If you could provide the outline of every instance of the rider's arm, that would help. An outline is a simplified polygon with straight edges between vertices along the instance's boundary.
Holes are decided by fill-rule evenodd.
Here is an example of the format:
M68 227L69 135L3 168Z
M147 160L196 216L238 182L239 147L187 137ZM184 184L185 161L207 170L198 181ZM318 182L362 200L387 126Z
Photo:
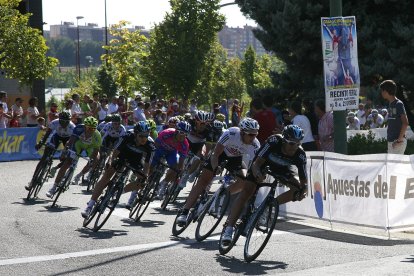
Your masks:
M262 181L265 177L262 172L261 170L261 166L265 163L266 159L263 158L258 156L253 163L251 167L251 171L252 171L254 177L258 180Z
M45 144L46 141L52 131L52 129L48 128L46 131L45 135L44 135L39 143L39 145L41 145Z
M219 143L217 143L215 148L211 156L211 165L214 171L217 167L218 165L218 160L219 156L223 153L224 149L225 148L223 144Z

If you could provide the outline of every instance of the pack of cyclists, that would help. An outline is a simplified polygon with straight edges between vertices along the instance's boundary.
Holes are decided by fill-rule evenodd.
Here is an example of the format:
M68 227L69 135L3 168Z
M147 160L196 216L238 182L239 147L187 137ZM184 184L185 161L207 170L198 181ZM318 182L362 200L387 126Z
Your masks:
M125 207L129 209L140 195L139 191L145 187L146 181L160 162L165 162L168 168L158 186L157 198L162 200L169 184L178 179L180 189L184 188L187 182L195 182L184 205L177 216L177 225L186 224L188 214L204 191L209 188L214 177L224 169L237 176L236 181L227 188L230 194L239 194L232 205L221 239L223 243L230 243L233 237L234 227L241 214L244 207L256 190L257 185L264 181L268 172L276 173L286 179L285 185L291 189L275 198L279 205L292 201L301 201L307 194L306 154L301 145L304 134L302 129L295 125L287 125L281 134L271 135L262 146L256 138L260 127L256 120L249 118L242 119L238 126L227 128L223 116L200 110L194 113L170 118L161 132L157 133L155 122L151 120L137 122L129 131L123 126L119 115L109 115L98 126L98 120L92 116L85 118L83 123L76 126L72 123L70 113L61 112L58 119L51 121L45 135L36 147L37 150L46 145L43 158L53 153L60 143L64 145L59 165L54 167L58 172L53 184L45 195L52 199L58 185L75 158L83 154L89 158L89 163L73 178L73 184L77 184L83 175L96 169L100 157L104 151L107 159L103 173L93 190L85 209L81 213L82 217L87 218L115 173L128 165L134 176L125 181L124 192L131 192ZM30 191L32 183L24 187ZM53 168L50 173L53 178ZM296 174L294 167L298 168ZM86 182L90 180L86 176ZM299 180L295 179L298 174ZM189 165L184 166L187 161Z

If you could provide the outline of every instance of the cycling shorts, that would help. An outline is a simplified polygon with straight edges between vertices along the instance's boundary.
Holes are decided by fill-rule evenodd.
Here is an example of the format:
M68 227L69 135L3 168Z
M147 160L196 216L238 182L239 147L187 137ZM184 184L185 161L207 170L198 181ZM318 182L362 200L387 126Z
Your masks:
M60 143L60 141L63 145L64 146L70 138L71 137L61 137L56 133L52 135L48 143L46 144L54 146L55 149L57 149Z
M293 169L292 165L288 167L283 167L283 169L279 168L277 170L274 168L270 167L269 169L271 172L270 174L279 176L287 180L292 179L290 178L295 177L296 173ZM247 173L246 180L253 182L256 182L256 180L254 176L253 175L251 168L250 168ZM280 183L283 184L285 183Z
M205 143L204 142L198 143L193 143L189 141L188 140L189 144L189 147L190 151L196 155L201 151L203 146L204 146Z
M235 172L242 169L242 156L232 157L228 157L224 152L219 156L218 161L218 165L222 164L223 162L227 160L228 161L225 167L229 172ZM204 164L204 169L207 169L213 172L215 172L214 171L211 164L211 156L207 161L205 165Z
M175 167L178 163L180 156L177 151L167 151L163 149L157 148L154 153L151 164L151 166L153 166L157 165L162 157L166 157L165 158L169 167Z

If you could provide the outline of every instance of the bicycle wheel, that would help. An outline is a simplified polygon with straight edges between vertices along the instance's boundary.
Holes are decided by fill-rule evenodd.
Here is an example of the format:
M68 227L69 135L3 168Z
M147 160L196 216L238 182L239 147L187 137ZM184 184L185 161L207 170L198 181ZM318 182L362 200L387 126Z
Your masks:
M104 225L109 218L116 206L122 194L123 190L123 185L121 185L117 184L115 187L111 188L107 195L104 197L108 196L107 200L102 200L104 201L103 203L98 210L97 215L94 226L93 231L96 232Z
M153 197L153 192L151 192L154 188L154 192L156 187L153 186L158 186L157 183L159 180L161 176L160 177L158 173L150 176L147 183L143 189L141 195L139 196L135 199L130 212L129 217L130 218L134 218L134 222L135 221L139 221L146 209L147 203L151 201ZM135 213L136 214L135 219L134 217Z
M71 166L65 174L61 182L58 184L57 189L57 190L54 196L54 200L51 206L51 207L55 207L56 205L56 203L61 194L66 191L69 187L75 168Z
M172 232L173 236L177 236L181 234L181 233L185 231L185 230L189 225L193 219L194 214L194 210L190 210L188 215L187 217L186 224L182 226L179 226L177 223L177 218L181 215L181 211L180 213L179 211L174 221L172 228Z
M268 200L265 204L264 208L258 211L254 218L253 217L253 222L247 231L246 240L244 248L244 258L246 262L250 262L256 259L260 254L266 245L271 236L275 226L277 219L279 210L279 206L275 200Z
M31 185L31 189L28 192L26 199L29 200L30 200L30 198L35 198L37 194L36 195L36 190L41 182L42 179L45 172L46 166L46 160L41 160L39 165L39 169L34 172L30 185Z
M38 198L37 197L44 183L49 179L49 175L50 171L53 161L52 157L51 155L47 161L47 165L46 167L40 175L41 179L41 181L36 187L33 196L34 198Z
M100 197L92 209L89 215L84 219L83 223L83 227L86 227L93 219L97 213L100 208L100 207L102 200L103 197Z
M105 164L106 158L104 157L102 157L99 162L98 166L93 171L91 174L90 181L88 182L87 189L88 192L93 190L101 175L103 171Z
M220 236L219 245L219 251L221 255L224 255L228 253L233 247L237 242L239 238L240 237L245 225L243 221L240 221L236 224L233 236L233 238L230 244L226 245L225 246L222 242L222 239L223 233L226 227L226 223L224 226Z
M198 221L196 229L195 236L196 240L200 242L210 236L216 228L222 219L227 210L229 203L230 199L230 195L227 189L221 189L219 193L215 196L212 196L206 204L203 211L197 221Z
M169 186L166 191L166 193L163 200L161 204L161 209L164 210L165 210L168 204L171 203L175 193L176 188L177 190L178 185L175 181L173 184L169 185Z
M155 187L149 191L148 195L142 199L142 201L138 203L137 209L136 216L134 220L136 222L140 221L140 220L152 201L156 194L156 189L158 186L157 184L156 187Z

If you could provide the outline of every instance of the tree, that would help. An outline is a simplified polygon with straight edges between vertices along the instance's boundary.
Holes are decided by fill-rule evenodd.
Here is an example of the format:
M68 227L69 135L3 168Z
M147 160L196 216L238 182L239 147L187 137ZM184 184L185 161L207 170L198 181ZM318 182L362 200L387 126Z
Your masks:
M97 88L97 92L101 95L105 94L107 97L111 98L116 95L117 91L117 86L114 80L112 72L112 68L104 63L103 64L99 69L98 72L97 82L98 86Z
M252 46L250 45L247 49L244 55L244 60L242 64L243 75L245 80L247 93L251 96L252 96L255 89L255 84L254 73L257 67L256 64L256 54Z
M172 13L167 14L163 22L156 26L151 34L150 49L150 54L147 60L149 68L147 74L148 80L152 87L157 83L163 85L158 89L162 89L161 93L166 96L171 96L185 98L191 98L196 92L197 85L201 78L206 57L216 38L217 33L223 26L225 21L223 16L218 13L219 5L220 0L207 0L203 1L193 0L170 0Z
M35 79L44 79L58 63L57 59L46 56L47 48L45 41L39 30L29 27L28 23L30 14L23 15L16 9L20 1L18 0L0 1L0 67L7 72L6 77L16 79L20 81L23 85L31 86Z
M111 67L114 80L117 86L120 90L121 95L128 96L126 97L132 96L134 91L140 91L144 85L144 81L141 75L143 68L143 60L147 55L147 38L143 35L140 34L139 30L131 32L125 26L129 23L125 21L122 21L118 24L111 25L110 32L113 37L108 46L103 46L108 52L108 54L103 54L101 60Z

